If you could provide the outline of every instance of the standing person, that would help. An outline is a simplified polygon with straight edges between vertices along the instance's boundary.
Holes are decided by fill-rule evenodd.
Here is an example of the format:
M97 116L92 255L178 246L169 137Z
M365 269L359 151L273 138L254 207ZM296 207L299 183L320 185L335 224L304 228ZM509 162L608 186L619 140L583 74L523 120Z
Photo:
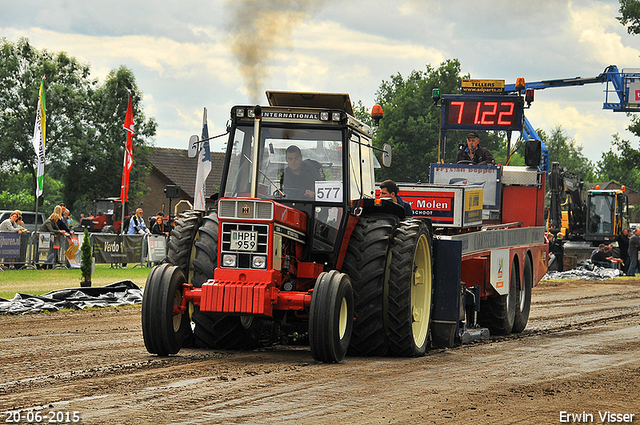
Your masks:
M636 227L632 235L629 240L628 254L630 258L629 265L627 272L627 276L635 276L636 271L638 264L638 253L640 249L640 227Z
M556 259L557 267L557 271L562 272L564 271L563 256L564 250L562 237L562 233L557 233L554 238L552 234L553 239L550 243L549 249L554 255Z
M627 228L623 228L622 233L615 239L618 243L619 248L620 252L620 256L623 262L623 267L622 269L625 275L629 266L629 260L630 258L628 253L629 241L629 231Z
M479 146L479 136L477 132L470 132L467 136L467 148L461 147L458 151L456 159L456 163L467 162L480 165L490 164L494 163L494 158L490 151L483 147Z
M59 256L58 254L59 246L55 249L55 237L59 238L63 236L63 232L59 229L58 224L60 221L60 215L54 212L49 217L42 225L39 230L40 233L50 233L51 235L50 247L49 250L44 268L53 268L57 265Z
M413 215L412 209L410 204L405 201L398 195L399 189L397 185L394 181L390 180L384 180L380 185L380 192L381 198L391 198L394 203L398 204L404 208L406 217L412 217Z
M16 233L21 234L27 231L27 229L19 226L18 221L22 219L22 214L20 210L16 210L11 213L10 217L3 221L0 225L0 232L12 232Z
M135 215L131 217L129 224L129 229L128 234L132 235L139 234L149 234L151 233L147 227L144 220L143 213L143 209L139 207L136 211Z

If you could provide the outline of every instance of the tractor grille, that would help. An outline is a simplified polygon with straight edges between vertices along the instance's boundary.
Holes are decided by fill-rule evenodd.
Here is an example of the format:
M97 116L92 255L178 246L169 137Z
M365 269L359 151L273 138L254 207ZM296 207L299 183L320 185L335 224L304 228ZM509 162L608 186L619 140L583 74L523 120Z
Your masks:
M272 220L274 207L273 203L269 201L261 201L237 199L220 199L218 206L218 218L231 218L263 220Z
M265 224L258 224L226 223L222 223L221 246L221 267L248 269L261 269L266 270L266 260L268 259L269 245L268 241L269 227ZM232 235L239 235L249 235L248 239L253 243L233 248ZM223 260L226 254L232 255L236 257L236 262L235 266L225 265ZM254 256L261 256L265 258L265 266L260 268L254 266Z

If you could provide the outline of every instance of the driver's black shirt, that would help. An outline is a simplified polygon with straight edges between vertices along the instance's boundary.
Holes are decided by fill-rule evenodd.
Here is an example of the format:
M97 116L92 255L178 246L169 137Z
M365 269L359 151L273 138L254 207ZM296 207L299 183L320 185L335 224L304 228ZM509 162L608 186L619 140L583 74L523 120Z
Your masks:
M457 155L456 159L456 163L463 161L471 161L472 164L476 164L481 165L492 163L494 162L494 158L489 150L478 145L473 160L469 153L469 148L459 149Z

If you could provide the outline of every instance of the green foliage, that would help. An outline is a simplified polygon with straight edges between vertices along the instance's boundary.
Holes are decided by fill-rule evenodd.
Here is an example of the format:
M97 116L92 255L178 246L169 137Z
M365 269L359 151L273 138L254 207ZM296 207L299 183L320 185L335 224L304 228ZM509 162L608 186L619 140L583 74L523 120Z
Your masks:
M82 281L89 286L91 282L92 266L92 249L90 241L89 232L87 228L85 228L83 242L81 246L81 265Z
M440 88L442 94L454 94L460 92L461 78L469 78L460 74L460 64L458 59L444 61L437 69L428 64L425 71L414 71L405 79L399 74L392 76L390 80L382 82L376 94L376 102L383 107L384 117L374 139L374 145L380 147L387 142L393 147L393 163L391 168L377 170L376 179L380 181L390 179L400 182L427 182L431 163L437 162L439 155L440 119L441 109L434 104L431 96L433 88ZM501 132L484 132L480 131L481 145L491 150L497 162L505 163L507 157L506 153L505 134ZM466 146L466 136L469 131L447 131L444 161L450 163L455 161L458 145ZM364 109L360 103L354 112L359 118Z
M35 201L32 176L27 172L0 172L0 182L2 182L0 197L0 209L12 210L17 209L24 211L35 211ZM44 187L45 189L38 210L46 215L52 213L55 206L62 202L63 196L63 183L55 179L49 174L44 174Z
M583 147L576 144L576 140L569 140L564 129L560 124L553 128L549 136L544 130L538 129L538 134L549 151L549 157L550 163L557 162L563 167L586 181L595 181L596 178L593 171L594 167L593 163L586 158L582 153Z
M620 0L620 5L619 12L623 15L617 18L623 26L626 26L629 34L640 34L640 1L636 0Z
M35 152L31 141L35 119L39 86L42 76L46 76L45 89L47 102L46 115L46 156L45 173L64 184L63 194L51 193L46 181L43 197L53 205L63 201L72 210L89 211L93 199L110 196L119 196L123 156L126 137L123 125L130 92L132 96L135 128L133 167L130 178L130 198L133 202L143 194L142 182L148 173L147 148L156 131L155 120L145 118L142 108L142 92L138 89L132 71L124 67L111 71L103 83L90 79L90 66L79 62L65 53L53 53L33 48L24 37L14 43L0 37L0 171L0 187L4 189L5 172L30 176L30 182L25 183L12 193L27 191L33 194L35 185ZM35 204L25 209L34 210Z
M640 170L637 169L640 162L640 151L631 147L630 141L622 140L616 134L612 143L613 147L607 152L603 153L602 159L597 164L597 177L598 181L615 181L637 191L640 191Z

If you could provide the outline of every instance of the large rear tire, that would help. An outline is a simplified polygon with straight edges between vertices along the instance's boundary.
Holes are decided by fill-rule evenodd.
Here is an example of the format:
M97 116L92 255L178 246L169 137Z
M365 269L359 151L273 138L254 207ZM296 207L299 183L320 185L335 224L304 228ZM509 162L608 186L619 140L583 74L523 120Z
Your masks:
M215 315L202 312L196 305L191 317L195 324L194 333L196 344L201 347L207 348L237 350L242 349L253 349L259 347L262 329L265 322L263 318L252 316L241 316ZM216 212L204 218L195 237L191 257L190 277L192 286L200 289L204 283L213 277L214 271L217 265L219 229L219 224Z
M327 363L337 363L342 361L348 349L353 327L354 309L353 291L348 275L333 270L329 272L322 272L317 278L311 301L309 317L309 344L314 359Z
M505 295L500 295L488 298L481 302L479 319L481 325L486 327L490 330L491 334L500 335L507 335L511 333L513 329L516 315L517 293L517 288L519 288L519 275L515 259L511 265L509 284L509 293Z
M188 283L191 283L190 272L189 268L191 263L193 246L197 236L197 232L201 225L203 213L201 211L189 210L180 214L176 220L174 228L171 232L168 245L167 262L181 268L186 278Z
M524 264L522 289L517 290L516 309L515 319L512 333L520 333L525 329L529 318L532 292L533 282L533 268L531 260L528 256Z
M385 286L388 275L388 269L391 241L398 222L397 217L386 215L373 215L360 218L351 236L343 265L343 271L349 275L354 292L355 314L356 318L349 348L348 355L365 356L385 356L388 352L388 339L385 328L384 306Z
M433 286L431 236L428 227L421 219L409 219L401 222L396 231L391 251L391 259L388 286L388 328L391 353L396 356L411 357L424 355L428 344L431 318Z
M149 353L165 356L178 353L184 341L192 333L188 313L181 314L177 310L181 303L183 286L185 279L181 269L168 264L162 264L153 268L148 276L143 295L142 310L142 326L144 343Z

